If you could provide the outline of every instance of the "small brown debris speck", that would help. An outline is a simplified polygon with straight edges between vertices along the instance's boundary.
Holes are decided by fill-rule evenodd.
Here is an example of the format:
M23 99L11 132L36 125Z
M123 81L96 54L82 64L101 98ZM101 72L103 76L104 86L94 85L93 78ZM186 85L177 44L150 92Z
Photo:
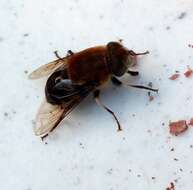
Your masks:
M99 15L99 18L102 20L104 17L104 15Z
M178 179L175 179L174 182L177 183L178 183Z
M188 44L188 47L193 48L193 45L192 44Z
M150 102L154 100L154 96L150 95L149 98L149 100Z
M111 168L106 172L110 175L111 175L113 171L113 169Z
M152 88L153 87L153 83L151 81L150 83L149 81L148 86Z
M182 19L186 17L187 15L187 13L185 12L184 12L180 13L180 15L178 17L178 19Z
M185 120L181 120L174 122L170 122L169 126L170 130L170 132L171 134L176 136L184 132L188 129L188 126Z
M174 150L174 148L172 148L169 150L173 152Z
M84 145L80 142L79 144L82 149L84 149Z
M175 80L180 77L180 74L176 73L169 77L170 80Z
M153 132L149 129L146 131L151 134Z
M4 116L7 117L8 115L7 111L6 113L5 111Z
M151 26L147 29L149 29L149 31L153 31L155 29Z
M29 35L30 34L26 33L22 35L25 37L28 37Z

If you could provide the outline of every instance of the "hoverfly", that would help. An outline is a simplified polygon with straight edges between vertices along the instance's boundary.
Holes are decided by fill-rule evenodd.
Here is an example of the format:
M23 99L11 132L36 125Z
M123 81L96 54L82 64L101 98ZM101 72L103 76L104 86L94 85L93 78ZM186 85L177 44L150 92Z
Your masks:
M37 79L45 76L50 75L46 83L45 90L45 94L46 100L40 107L38 114L37 113L36 125L34 129L36 136L45 137L58 126L58 125L80 102L91 93L92 93L97 104L113 116L117 124L119 132L121 130L121 126L114 112L112 111L100 101L100 89L111 80L116 85L125 85L116 77L120 77L126 73L135 76L139 74L137 71L132 71L128 69L136 62L136 57L139 55L144 55L149 53L148 51L141 53L137 53L124 47L120 42L109 42L108 45L92 47L76 53L69 50L67 56L61 58L56 51L55 53L57 60L42 66L36 70L32 72L29 76L30 79ZM127 84L127 86L144 89L157 92L159 90L144 86Z

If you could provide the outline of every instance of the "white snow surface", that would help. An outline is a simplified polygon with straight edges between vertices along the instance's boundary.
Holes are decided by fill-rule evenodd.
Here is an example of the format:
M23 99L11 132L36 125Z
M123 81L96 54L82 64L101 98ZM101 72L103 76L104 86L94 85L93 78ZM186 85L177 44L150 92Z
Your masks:
M186 79L183 74L186 70L188 65L193 68L193 49L188 47L188 44L193 42L193 0L164 0L160 1L150 0L99 0L95 1L87 0L0 0L0 7L0 94L0 190L7 190L88 190L165 190L173 181L177 190L190 190L193 184L193 132L191 128L183 134L177 137L170 135L168 126L170 121L175 121L181 119L189 120L193 115L193 78ZM28 80L28 74L38 67L55 59L53 51L58 50L60 55L64 56L69 49L76 52L91 46L106 44L110 41L117 41L123 38L123 45L137 52L149 50L149 55L141 57L135 69L141 73L139 77L124 76L123 80L130 83L147 85L149 82L153 82L153 86L159 89L159 93L154 95L154 100L149 102L146 91L130 88L110 86L102 91L101 98L104 104L111 108L116 114L123 128L122 132L116 132L116 124L110 115L97 106L91 95L77 107L44 142L34 135L33 129L34 121L39 106L44 98L44 89L46 78L34 81ZM175 81L167 79L177 70L181 73L180 78Z

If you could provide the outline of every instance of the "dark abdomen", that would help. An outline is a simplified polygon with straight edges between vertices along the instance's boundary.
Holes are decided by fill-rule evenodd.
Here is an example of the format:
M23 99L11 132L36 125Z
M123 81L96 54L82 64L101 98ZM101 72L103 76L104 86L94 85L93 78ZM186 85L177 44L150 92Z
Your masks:
M110 74L106 58L106 46L98 46L100 47L95 47L84 50L69 57L68 62L68 71L69 77L74 83L81 84L88 82L92 82L93 81L99 83L99 85L102 84L108 80Z

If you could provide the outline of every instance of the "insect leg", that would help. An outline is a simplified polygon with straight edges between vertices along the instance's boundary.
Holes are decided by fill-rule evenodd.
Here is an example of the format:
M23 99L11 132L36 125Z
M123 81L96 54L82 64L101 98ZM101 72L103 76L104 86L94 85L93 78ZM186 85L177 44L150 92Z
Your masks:
M44 141L45 138L48 137L48 134L47 134L41 137L42 142L43 141Z
M128 86L136 88L148 90L156 92L158 92L158 89L156 89L149 87L141 85L135 85L129 84L125 84L121 81L115 77L113 76L111 79L112 82L116 85L120 86L121 85Z
M111 114L114 118L118 126L118 129L116 130L121 131L122 130L121 126L116 116L113 111L112 111L101 102L99 98L100 94L100 92L101 91L98 90L94 91L94 98L97 104Z
M71 50L68 50L67 52L67 56L70 56L74 54L75 53Z
M122 81L121 81L115 77L113 75L111 78L112 83L118 86L122 85L123 84Z
M129 55L135 56L142 55L150 54L149 53L149 51L141 52L142 53L137 53L132 50L130 50L128 51Z
M140 74L139 73L138 71L131 71L129 70L126 72L132 76L136 76Z
M60 57L57 50L55 51L54 52L55 56L60 60L63 60L62 57Z

